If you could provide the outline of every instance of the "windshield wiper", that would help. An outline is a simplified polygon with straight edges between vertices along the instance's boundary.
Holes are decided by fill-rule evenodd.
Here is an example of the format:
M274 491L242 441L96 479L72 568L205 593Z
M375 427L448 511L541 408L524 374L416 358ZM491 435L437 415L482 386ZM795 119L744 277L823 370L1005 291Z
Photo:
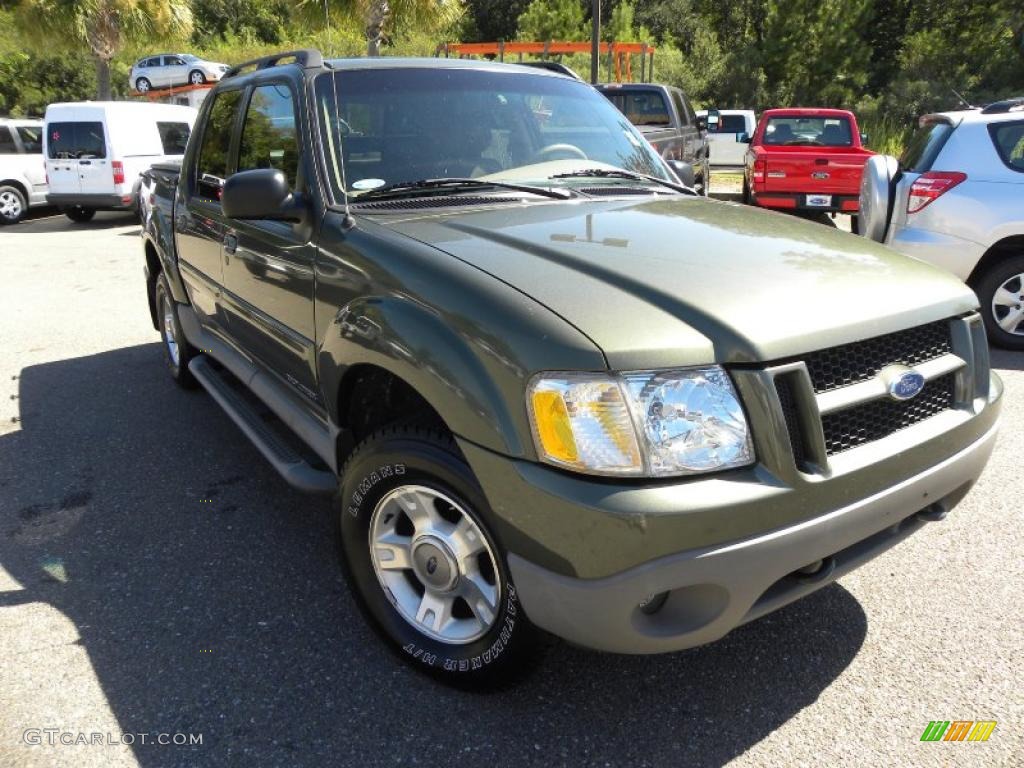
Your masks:
M550 177L550 179L595 177L600 178L619 178L645 181L661 185L682 193L693 195L697 195L696 191L690 187L646 174L618 169L590 168L556 174Z
M560 200L568 199L573 196L570 190L471 178L445 177L447 178L425 179L396 183L365 192L351 198L351 203L356 204L370 199L395 198L416 194L422 191L439 189L453 191L487 187L514 190Z

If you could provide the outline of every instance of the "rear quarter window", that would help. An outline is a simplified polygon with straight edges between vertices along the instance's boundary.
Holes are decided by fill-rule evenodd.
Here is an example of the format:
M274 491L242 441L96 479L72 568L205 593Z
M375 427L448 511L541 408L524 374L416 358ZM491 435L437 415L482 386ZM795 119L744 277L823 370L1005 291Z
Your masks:
M716 132L729 134L747 132L746 121L743 115L727 115L720 115L720 121Z
M1024 174L1024 121L1020 122L990 124L988 130L996 150L1004 164L1012 170Z
M939 154L955 127L945 122L933 122L920 127L913 135L900 159L899 165L902 170L914 173L924 173L930 170Z
M10 129L6 126L0 126L0 155L7 154L17 154L17 147Z

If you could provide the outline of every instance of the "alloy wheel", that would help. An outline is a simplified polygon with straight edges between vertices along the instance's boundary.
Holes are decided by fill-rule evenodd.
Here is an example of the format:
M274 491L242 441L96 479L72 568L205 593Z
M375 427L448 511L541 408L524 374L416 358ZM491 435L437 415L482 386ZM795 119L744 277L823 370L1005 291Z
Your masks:
M164 332L163 333L165 343L171 360L175 366L180 366L180 352L178 342L176 336L176 326L173 308L168 300L165 297L162 302L162 308Z
M20 217L23 211L21 199L12 191L6 190L0 193L0 217L9 221L17 221Z
M480 527L462 505L438 490L418 485L403 485L386 494L375 507L369 526L369 543L374 571L390 601L402 618L420 632L436 640L453 644L467 644L483 636L493 626L498 614L501 586L496 554Z
M1024 281L1024 273L1014 275L1004 281L994 293L991 306L992 315L995 321L1005 332L1016 335L1024 336Z

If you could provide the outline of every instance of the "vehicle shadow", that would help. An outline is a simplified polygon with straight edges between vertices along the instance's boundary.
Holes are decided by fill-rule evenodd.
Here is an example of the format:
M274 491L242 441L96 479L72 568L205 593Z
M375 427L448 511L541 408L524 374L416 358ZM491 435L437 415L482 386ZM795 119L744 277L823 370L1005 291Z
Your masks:
M35 218L27 219L15 225L6 227L0 227L0 236L4 233L20 234L67 232L79 230L100 230L129 225L138 223L138 219L133 212L109 211L97 212L95 216L91 221L82 223L74 222L58 212L54 210L51 215Z
M132 746L140 765L358 765L420 762L501 765L721 765L764 738L817 698L853 659L866 638L867 620L857 600L835 585L704 648L663 656L621 657L556 644L541 667L517 687L485 696L449 690L406 667L389 654L360 618L337 568L329 501L300 495L286 486L208 396L176 388L163 370L158 343L25 368L19 380L20 430L0 437L0 564L24 589L0 593L0 608L40 602L53 606L74 623L104 695L123 733L202 733L202 746Z
M990 360L992 368L998 370L1024 370L1024 352L991 347L990 350Z

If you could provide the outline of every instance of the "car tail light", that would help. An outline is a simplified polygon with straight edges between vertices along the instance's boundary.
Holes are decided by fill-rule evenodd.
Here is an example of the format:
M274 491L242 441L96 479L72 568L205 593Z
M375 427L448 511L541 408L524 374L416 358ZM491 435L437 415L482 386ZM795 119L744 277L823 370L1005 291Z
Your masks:
M113 178L114 184L123 184L125 181L123 162L119 161L113 161L112 164Z
M752 178L754 182L761 183L765 182L767 163L766 157L757 157L754 162Z
M967 179L967 175L960 172L940 172L930 171L921 175L912 183L909 194L907 206L907 214L918 212L943 194Z

